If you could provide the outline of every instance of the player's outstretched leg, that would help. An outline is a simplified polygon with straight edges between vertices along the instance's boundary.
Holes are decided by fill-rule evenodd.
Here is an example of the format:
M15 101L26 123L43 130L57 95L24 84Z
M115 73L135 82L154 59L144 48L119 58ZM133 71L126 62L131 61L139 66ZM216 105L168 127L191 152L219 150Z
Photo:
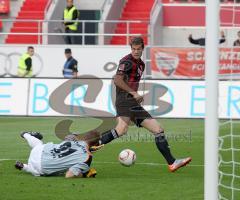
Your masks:
M187 164L191 162L192 158L190 157L189 157L182 159L175 159L171 153L169 145L164 133L164 130L163 130L155 119L145 119L140 125L152 132L155 136L155 142L158 149L161 153L167 162L168 164L169 170L170 172L174 172L180 168L187 165Z
M112 130L109 130L103 133L100 138L99 143L99 145L103 145L109 143L113 140L119 137L117 131L114 129L110 129Z
M27 133L36 138L40 140L44 139L43 138L42 134L40 132L28 131L24 131L22 132L21 133L21 137L24 138L24 134Z
M40 140L44 137L38 132L22 132L21 135L22 138L23 136L24 140L25 138L31 148L33 148L38 145L41 144L42 144L44 143Z
M119 137L120 137L126 133L128 129L128 126L130 122L130 118L126 117L118 117L117 120L117 126L113 129L107 131L101 135L99 142L100 145L109 143L110 142L113 140L118 138Z

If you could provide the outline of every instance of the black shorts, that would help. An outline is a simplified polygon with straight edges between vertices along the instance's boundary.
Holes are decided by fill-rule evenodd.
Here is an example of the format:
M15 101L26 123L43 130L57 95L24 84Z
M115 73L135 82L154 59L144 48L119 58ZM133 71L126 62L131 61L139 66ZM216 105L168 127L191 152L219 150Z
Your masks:
M152 116L130 95L125 93L121 94L117 94L116 98L116 102L115 106L116 106L117 117L129 117L132 122L136 124L136 126L141 127L141 123L146 119L152 118Z

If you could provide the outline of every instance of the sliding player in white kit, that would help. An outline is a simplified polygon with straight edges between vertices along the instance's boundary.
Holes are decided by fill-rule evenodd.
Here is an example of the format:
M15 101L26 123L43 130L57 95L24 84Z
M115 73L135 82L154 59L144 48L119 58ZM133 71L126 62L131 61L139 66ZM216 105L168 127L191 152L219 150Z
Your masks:
M88 133L79 140L78 135L73 134L66 136L64 141L59 144L53 144L52 142L44 144L41 140L44 137L38 132L25 132L21 133L21 137L22 137L27 141L29 145L32 149L28 160L28 164L25 164L19 161L16 162L15 167L20 170L30 173L35 176L61 175L66 172L65 176L66 178L81 177L95 177L96 173L96 170L90 167L92 159L92 155L91 151L95 151L101 148L101 146L94 146L98 144L99 136L97 132L92 131Z

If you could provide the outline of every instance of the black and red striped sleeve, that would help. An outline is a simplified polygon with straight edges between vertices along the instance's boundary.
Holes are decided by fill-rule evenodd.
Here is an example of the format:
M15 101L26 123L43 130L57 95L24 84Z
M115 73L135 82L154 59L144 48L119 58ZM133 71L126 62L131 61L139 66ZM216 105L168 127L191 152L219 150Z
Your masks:
M129 74L129 73L132 69L132 62L129 60L123 60L125 61L120 61L116 74L119 75L125 75Z

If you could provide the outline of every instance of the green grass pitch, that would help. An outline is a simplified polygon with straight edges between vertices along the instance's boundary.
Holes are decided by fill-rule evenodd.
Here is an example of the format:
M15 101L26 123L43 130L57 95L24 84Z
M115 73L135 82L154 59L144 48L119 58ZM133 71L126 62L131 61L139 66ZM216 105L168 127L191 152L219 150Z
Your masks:
M178 158L186 156L192 156L193 160L190 165L174 173L169 173L165 162L156 147L149 133L143 129L139 129L135 127L130 128L127 135L117 141L107 145L100 151L94 154L92 167L96 168L98 173L96 178L86 179L66 179L63 177L36 177L19 171L14 168L15 161L20 160L26 162L30 151L30 149L25 141L19 136L19 132L23 130L31 130L43 132L44 142L59 142L60 140L55 136L54 131L55 125L64 118L24 118L0 117L0 124L0 200L41 200L45 199L54 200L64 199L69 200L74 200L78 199L85 200L121 200L142 200L160 199L162 200L183 199L188 200L199 199L203 199L204 177L203 159L204 155L203 147L204 143L204 120L166 119L159 120L165 129L168 136L173 154ZM135 165L131 167L124 167L119 164L117 158L120 151L125 148L129 148L135 151L137 155L137 161ZM77 118L72 118L73 122L72 131L83 130L88 130L95 126L99 121L95 119ZM240 126L237 130L240 131Z

